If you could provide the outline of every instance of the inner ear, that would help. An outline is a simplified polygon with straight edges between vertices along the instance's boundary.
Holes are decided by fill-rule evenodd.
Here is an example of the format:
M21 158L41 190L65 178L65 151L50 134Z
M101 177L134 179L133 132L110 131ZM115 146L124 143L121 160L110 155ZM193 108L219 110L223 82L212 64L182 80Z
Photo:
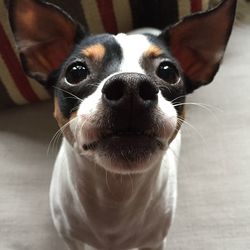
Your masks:
M57 7L49 3L45 3L37 0L12 0L9 4L9 14L11 26L15 37L18 48L20 52L23 65L27 74L39 81L46 81L50 73L59 67L61 63L65 60L72 50L74 46L77 29L77 24L73 21L71 17Z
M173 55L179 62L183 70L185 76L188 80L190 84L188 92L190 92L199 87L212 81L219 67L219 65L223 57L224 53L231 31L234 19L236 4L236 0L224 0L221 4L214 9L203 13L199 13L185 18L177 24L165 30L160 36L162 38L166 41Z

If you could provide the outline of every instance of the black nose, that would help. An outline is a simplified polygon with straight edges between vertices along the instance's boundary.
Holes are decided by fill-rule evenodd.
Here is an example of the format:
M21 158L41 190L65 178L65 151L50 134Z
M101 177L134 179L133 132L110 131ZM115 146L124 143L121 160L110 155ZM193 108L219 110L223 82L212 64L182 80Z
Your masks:
M122 73L112 77L107 81L103 87L102 91L103 95L103 100L110 108L114 109L118 109L126 111L132 107L133 111L140 110L144 110L154 106L157 104L158 99L157 95L159 91L158 87L145 75L136 73Z

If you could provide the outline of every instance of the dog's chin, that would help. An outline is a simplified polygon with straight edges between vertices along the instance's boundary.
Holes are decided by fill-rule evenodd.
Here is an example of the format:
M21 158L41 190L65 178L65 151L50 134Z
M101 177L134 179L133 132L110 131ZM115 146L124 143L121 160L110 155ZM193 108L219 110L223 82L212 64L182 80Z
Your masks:
M99 165L108 171L121 174L140 173L144 172L151 168L163 154L166 146L160 139L143 135L131 136L132 135L122 136L116 136L118 135L105 138L100 140L83 146L84 152L82 154L93 160Z

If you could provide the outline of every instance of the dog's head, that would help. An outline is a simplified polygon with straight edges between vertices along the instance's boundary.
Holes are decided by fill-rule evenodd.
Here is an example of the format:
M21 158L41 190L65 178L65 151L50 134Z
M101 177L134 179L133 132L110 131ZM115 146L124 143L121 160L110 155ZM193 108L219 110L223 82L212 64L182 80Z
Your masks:
M166 149L177 133L184 118L184 105L185 95L199 87L212 81L219 67L232 27L234 16L236 0L226 0L213 10L187 17L175 25L166 28L159 36L147 35L106 34L94 36L88 35L81 26L67 14L54 5L36 0L12 0L9 4L10 21L20 53L21 60L26 73L47 87L54 88L55 97L55 116L68 141L83 156L113 172L126 173L132 171L138 172L150 168L154 162L160 161Z

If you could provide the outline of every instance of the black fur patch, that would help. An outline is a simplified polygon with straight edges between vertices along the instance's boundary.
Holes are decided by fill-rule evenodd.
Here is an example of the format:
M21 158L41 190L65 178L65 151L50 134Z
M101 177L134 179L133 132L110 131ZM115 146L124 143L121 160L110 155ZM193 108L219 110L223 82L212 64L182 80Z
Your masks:
M92 94L96 89L101 81L107 77L111 74L117 71L122 59L122 51L119 45L116 41L112 35L106 34L101 35L88 37L83 40L77 45L75 49L71 55L62 66L58 74L54 74L50 77L50 81L57 82L54 86L55 90L55 94L58 98L61 111L66 118L69 118L71 113L77 109L81 101L82 100ZM89 71L89 75L87 79L73 86L66 83L65 80L65 74L67 69L70 65L77 61L84 62L87 66ZM85 57L82 52L85 48L96 44L100 44L104 47L106 52L104 57L101 62L93 62L89 59Z

